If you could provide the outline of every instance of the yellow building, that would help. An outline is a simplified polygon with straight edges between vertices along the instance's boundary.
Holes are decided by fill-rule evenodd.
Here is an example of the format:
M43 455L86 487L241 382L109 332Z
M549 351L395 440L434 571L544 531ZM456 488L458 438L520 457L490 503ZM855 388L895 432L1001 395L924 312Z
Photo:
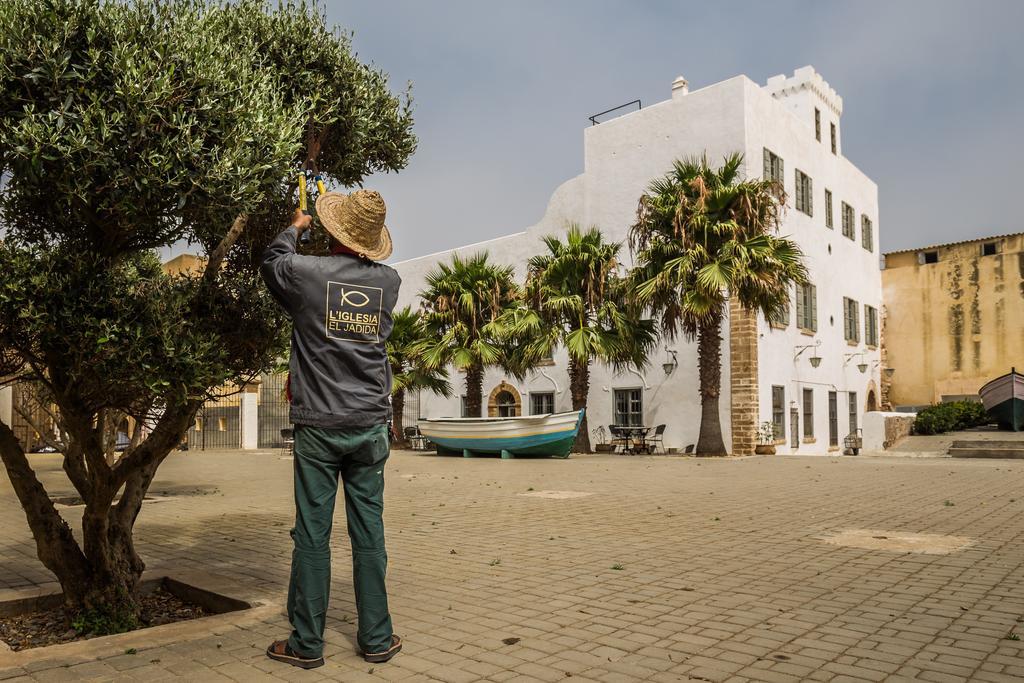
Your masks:
M183 253L164 263L162 267L165 273L169 275L176 275L184 273L190 275L198 275L202 273L206 263L206 259L196 255L187 253Z
M894 370L882 392L893 407L925 405L958 398L976 397L979 388L987 381L1010 371L1011 367L1024 368L1024 233L1020 233L887 253L882 276L885 315L883 325L884 365Z

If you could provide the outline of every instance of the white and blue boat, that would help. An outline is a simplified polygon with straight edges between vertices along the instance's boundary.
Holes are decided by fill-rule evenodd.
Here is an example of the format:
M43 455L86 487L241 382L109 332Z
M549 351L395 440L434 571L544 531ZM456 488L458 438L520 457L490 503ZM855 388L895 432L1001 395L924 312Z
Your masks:
M544 456L564 458L568 456L581 424L584 410L518 417L460 418L425 419L418 422L421 433L436 445L439 454L455 454L470 457L479 454L496 454L504 458L512 458L516 456Z

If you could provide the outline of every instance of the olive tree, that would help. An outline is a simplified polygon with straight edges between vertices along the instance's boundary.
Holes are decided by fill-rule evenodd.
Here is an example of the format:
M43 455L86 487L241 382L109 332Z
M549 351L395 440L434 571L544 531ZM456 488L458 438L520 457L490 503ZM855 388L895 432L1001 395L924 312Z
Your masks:
M240 386L271 367L283 350L289 327L258 278L256 267L261 249L286 223L294 201L294 177L308 156L314 158L331 185L353 185L371 172L401 170L415 149L409 95L392 94L385 74L356 60L348 35L329 25L319 6L291 2L271 8L253 0L216 4L202 0L129 1L107 0L6 0L0 7L0 212L4 233L0 253L0 378L30 384L58 421L64 473L85 504L78 534L55 508L17 437L0 423L0 456L33 534L39 559L60 580L68 613L80 628L97 632L131 629L138 620L137 588L144 565L133 544L133 527L157 468L180 441L206 396L227 382ZM154 250L186 240L206 258L198 276L165 275ZM113 427L127 415L145 426L124 452L112 455Z

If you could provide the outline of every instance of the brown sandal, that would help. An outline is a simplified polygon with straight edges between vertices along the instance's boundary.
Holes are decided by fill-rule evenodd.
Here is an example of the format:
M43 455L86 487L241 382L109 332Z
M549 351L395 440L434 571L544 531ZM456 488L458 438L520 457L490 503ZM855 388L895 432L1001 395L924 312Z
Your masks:
M360 652L366 662L371 663L384 663L388 661L401 651L402 647L402 639L397 635L392 634L391 647L381 652L368 653L366 652Z
M291 649L286 640L279 640L272 643L266 650L267 656L275 660L279 661L304 669L311 669L323 666L325 662L323 657L313 658L305 657L296 653Z

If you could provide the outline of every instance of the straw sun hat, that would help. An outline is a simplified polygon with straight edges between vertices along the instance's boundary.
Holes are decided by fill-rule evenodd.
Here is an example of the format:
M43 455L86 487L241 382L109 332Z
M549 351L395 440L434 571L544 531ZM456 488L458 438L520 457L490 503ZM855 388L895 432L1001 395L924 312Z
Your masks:
M372 190L359 190L347 195L342 193L330 192L320 195L316 202L316 211L321 223L330 235L347 247L367 258L376 261L387 259L391 255L393 246L390 234L385 224L386 206L380 194Z

